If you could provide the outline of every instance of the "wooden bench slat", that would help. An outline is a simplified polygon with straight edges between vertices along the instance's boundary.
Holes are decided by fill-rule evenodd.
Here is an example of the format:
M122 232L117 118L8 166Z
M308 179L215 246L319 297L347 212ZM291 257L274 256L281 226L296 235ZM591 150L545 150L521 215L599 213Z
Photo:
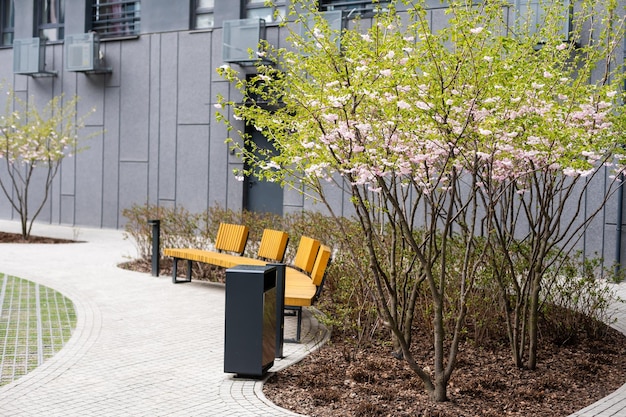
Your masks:
M315 262L313 268L311 272L311 278L312 282L315 287L319 287L322 283L326 269L330 260L331 250L328 246L322 245L316 257Z
M323 245L317 240L309 237L303 236L300 241L292 267L287 267L285 271L285 288L284 303L285 309L295 310L298 319L296 340L299 341L302 316L302 307L311 306L320 294L326 269L330 261L331 249L327 246ZM182 259L210 264L226 268L230 268L239 265L266 265L268 260L282 262L288 241L288 236L285 232L266 229L263 234L258 253L259 259L240 256L229 253L218 252L189 248L182 249L172 248L166 248L163 252L165 256L173 257L176 266L177 261ZM239 253L243 253L248 234L247 226L221 224L216 241L216 249ZM173 282L185 282L176 280L176 268L174 268ZM192 279L188 269L188 280Z
M318 240L306 236L302 236L293 262L294 266L308 273L312 271L317 254L321 244Z
M289 238L286 232L270 229L264 229L257 255L260 258L271 260L281 263L283 262Z
M239 254L243 254L249 233L249 229L248 226L235 224L221 223L219 227L216 239L215 248L220 251L225 251L234 252Z

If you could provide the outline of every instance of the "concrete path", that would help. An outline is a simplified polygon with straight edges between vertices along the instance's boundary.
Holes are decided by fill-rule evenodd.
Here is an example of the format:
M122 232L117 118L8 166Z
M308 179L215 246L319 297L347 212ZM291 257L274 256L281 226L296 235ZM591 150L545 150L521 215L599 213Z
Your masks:
M0 389L0 416L291 416L296 415L272 404L262 395L262 381L239 379L223 372L224 328L224 286L200 282L172 285L170 277L153 277L148 274L122 270L116 264L135 257L136 251L132 242L124 240L121 231L38 225L34 227L33 234L82 240L84 243L52 245L25 244L3 244L0 248L0 272L37 282L61 292L74 302L78 319L75 331L71 339L59 353L32 372ZM283 359L276 361L272 371L278 370L299 360L328 339L328 331L307 312L303 321L303 342L299 344L285 344ZM285 325L285 337L295 337L295 318L287 317ZM0 221L0 230L17 232L20 226L15 222Z

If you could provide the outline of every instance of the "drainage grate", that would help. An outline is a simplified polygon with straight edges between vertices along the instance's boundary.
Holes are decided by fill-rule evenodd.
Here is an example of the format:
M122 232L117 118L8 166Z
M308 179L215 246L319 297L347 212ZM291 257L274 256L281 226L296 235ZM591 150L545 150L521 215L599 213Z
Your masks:
M7 384L31 371L58 352L69 339L76 325L76 317L73 303L61 294L45 286L15 277L0 274L0 386Z

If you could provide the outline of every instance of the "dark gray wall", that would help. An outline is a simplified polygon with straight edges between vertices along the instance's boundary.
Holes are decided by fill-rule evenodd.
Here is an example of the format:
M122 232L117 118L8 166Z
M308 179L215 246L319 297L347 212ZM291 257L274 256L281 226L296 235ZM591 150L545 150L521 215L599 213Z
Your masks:
M14 35L15 39L33 37L34 35L34 2L26 0L14 2Z
M192 2L188 1L156 0L141 0L141 33L150 33L185 30L189 29L190 19L191 15L190 10ZM219 0L215 3L220 3Z
M215 68L221 65L221 28L204 31L189 31L190 2L175 2L159 0L143 0L142 5L142 35L134 39L102 41L102 46L111 74L89 74L65 71L63 67L63 44L51 44L46 47L46 69L59 72L56 77L36 78L12 73L12 48L0 48L0 80L4 80L3 89L13 88L19 97L41 106L57 94L80 97L78 112L84 115L93 109L83 133L85 150L65 160L55 181L50 199L38 220L44 222L117 228L123 225L122 210L136 204L182 205L192 211L201 211L216 203L238 210L242 206L242 185L232 176L232 170L240 165L240 161L230 153L224 141L227 135L225 128L214 122L214 101L218 91L230 95L231 86L216 77ZM67 0L68 20L66 24L67 33L82 33L87 31L85 1ZM33 16L32 1L16 2L16 38L33 37ZM15 218L15 214L6 200L0 197L0 218ZM229 10L234 6L218 1ZM43 190L33 189L34 196Z
M63 43L46 46L47 69L59 71L56 77L38 78L12 74L13 48L0 48L0 85L2 90L14 89L18 97L41 106L56 95L79 96L78 113L85 114L93 108L83 132L85 151L65 160L54 184L51 196L38 221L57 224L118 228L125 224L121 211L135 204L151 203L167 206L182 206L192 211L202 211L215 203L238 211L242 207L243 183L236 180L231 170L242 166L237 157L231 154L224 141L229 134L224 126L215 122L215 98L219 94L237 101L235 87L217 77L215 69L221 65L222 21L243 17L240 1L216 1L214 30L190 31L191 1L142 0L141 34L133 39L102 41L107 66L112 68L111 74L91 74L68 72L63 69ZM610 265L614 258L617 235L617 201L613 197L581 238L578 246L587 253L605 257ZM82 33L88 30L87 17L90 11L84 0L66 0L66 33ZM33 37L33 0L16 1L15 38ZM283 204L285 213L306 209L325 210L295 190L285 190ZM350 215L352 208L348 196L339 189L332 189L330 199L336 212ZM608 184L608 176L599 179L583 203L590 213ZM286 30L270 25L267 30L267 40L278 46L285 46ZM428 17L433 27L443 27L448 19L443 10L432 10ZM7 200L0 196L0 218L17 218ZM0 169L0 176L6 177L6 173ZM621 236L626 249L626 237Z

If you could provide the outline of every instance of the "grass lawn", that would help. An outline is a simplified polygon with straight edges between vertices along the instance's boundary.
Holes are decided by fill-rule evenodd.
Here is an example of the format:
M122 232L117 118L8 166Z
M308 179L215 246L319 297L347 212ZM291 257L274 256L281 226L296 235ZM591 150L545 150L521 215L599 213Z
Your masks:
M7 384L31 371L58 352L70 338L76 325L76 316L73 303L61 294L47 287L22 279L0 273L0 386Z

